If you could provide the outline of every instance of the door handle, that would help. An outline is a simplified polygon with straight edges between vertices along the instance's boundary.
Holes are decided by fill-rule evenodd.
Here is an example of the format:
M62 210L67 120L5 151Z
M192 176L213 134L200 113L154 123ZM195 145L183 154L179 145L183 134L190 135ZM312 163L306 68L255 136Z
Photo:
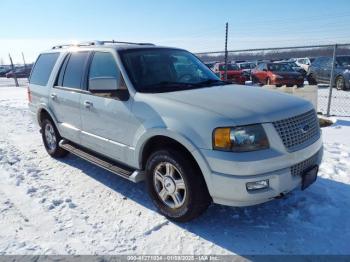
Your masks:
M90 101L84 101L84 107L87 108L91 108L93 105L94 104Z
M52 100L56 100L57 99L57 95L54 93L53 92L50 96Z

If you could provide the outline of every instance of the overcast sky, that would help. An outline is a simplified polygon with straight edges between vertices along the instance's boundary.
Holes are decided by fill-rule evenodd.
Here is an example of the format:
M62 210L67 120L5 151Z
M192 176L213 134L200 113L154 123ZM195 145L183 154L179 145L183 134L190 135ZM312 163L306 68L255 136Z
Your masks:
M194 52L223 50L224 44L225 22L229 22L229 49L234 49L336 43L350 43L350 0L313 0L309 1L303 0L284 1L278 0L252 0L248 1L220 0L130 0L126 1L108 0L62 0L58 1L42 0L13 0L11 1L1 1L0 61L8 62L8 52L12 55L15 62L22 62L21 51L28 62L34 61L41 50L45 50L56 44L92 40L110 40L152 42L156 44L184 48Z

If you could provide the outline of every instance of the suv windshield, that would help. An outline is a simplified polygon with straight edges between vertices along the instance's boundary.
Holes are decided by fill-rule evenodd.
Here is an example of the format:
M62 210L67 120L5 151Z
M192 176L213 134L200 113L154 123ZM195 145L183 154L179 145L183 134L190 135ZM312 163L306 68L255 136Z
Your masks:
M227 83L220 80L210 69L191 53L183 50L160 48L148 48L146 49L132 49L119 51L123 63L130 79L138 92L154 93L175 91L212 86L213 85L222 85Z
M275 63L277 64L269 64L268 66L268 70L274 72L293 72L294 70L289 65L285 64L281 64Z

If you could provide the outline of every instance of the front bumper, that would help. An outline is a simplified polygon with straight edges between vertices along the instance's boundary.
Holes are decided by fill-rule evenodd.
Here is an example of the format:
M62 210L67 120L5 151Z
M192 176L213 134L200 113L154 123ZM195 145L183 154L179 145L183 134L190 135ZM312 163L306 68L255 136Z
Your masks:
M214 203L232 206L248 206L263 203L285 194L291 191L301 185L301 175L292 175L291 168L297 166L312 157L315 166L321 164L323 153L322 135L315 143L303 149L290 153L284 149L275 147L273 142L271 149L247 153L243 153L223 152L211 150L200 150L206 161L210 170L210 175L207 181L209 191ZM269 179L269 188L255 191L248 192L246 188L246 183L258 181Z

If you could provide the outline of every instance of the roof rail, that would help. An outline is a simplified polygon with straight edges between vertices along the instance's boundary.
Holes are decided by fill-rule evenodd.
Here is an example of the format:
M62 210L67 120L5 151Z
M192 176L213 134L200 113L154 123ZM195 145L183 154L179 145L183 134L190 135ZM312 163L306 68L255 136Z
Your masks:
M96 40L98 41L92 41L82 42L75 44L65 44L53 46L52 49L59 49L67 47L71 47L76 46L76 47L85 46L102 45L109 44L121 44L140 45L150 45L154 46L156 44L148 43L142 43L130 42L118 41L112 40L100 41Z
M150 43L142 43L132 42L118 41L112 40L109 40L105 41L98 41L99 43L104 44L124 44L139 45L150 45L154 46L156 44Z

